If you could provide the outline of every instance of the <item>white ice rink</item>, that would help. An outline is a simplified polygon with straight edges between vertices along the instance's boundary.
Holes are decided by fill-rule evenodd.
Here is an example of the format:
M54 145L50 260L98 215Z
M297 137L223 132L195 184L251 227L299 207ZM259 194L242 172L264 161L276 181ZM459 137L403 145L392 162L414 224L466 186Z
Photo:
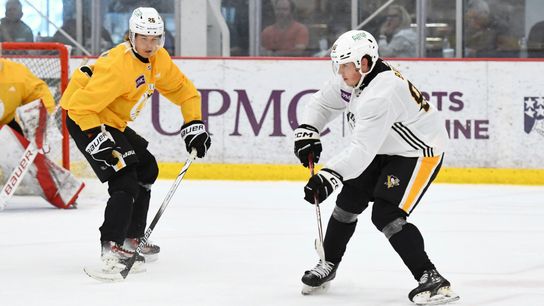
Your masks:
M383 235L376 230L370 221L370 207L360 216L357 230L348 246L348 251L327 294L316 296L302 296L300 278L304 270L314 266L318 259L312 245L316 232L314 208L302 200L303 182L230 182L185 180L181 185L150 238L162 247L159 261L147 265L147 272L131 275L122 283L100 283L83 274L82 266L99 262L99 231L106 195L97 196L97 181L88 182L88 190L81 198L77 209L57 210L39 198L16 197L0 215L0 305L71 305L154 305L343 305L411 305L406 296L416 283ZM440 272L449 279L461 299L456 305L544 305L544 187L434 184L410 218L423 233L428 253ZM172 181L161 181L154 186L149 221L153 218ZM321 207L325 226L335 203L331 198Z

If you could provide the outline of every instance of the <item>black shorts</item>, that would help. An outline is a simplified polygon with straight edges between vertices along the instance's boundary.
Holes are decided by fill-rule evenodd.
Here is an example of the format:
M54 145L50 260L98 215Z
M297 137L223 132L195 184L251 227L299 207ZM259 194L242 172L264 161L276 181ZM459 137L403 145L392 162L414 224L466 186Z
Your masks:
M119 151L122 155L127 168L138 163L138 155L147 150L148 142L136 132L127 126L123 132L115 128L106 126L106 130L110 132L115 141L116 145L120 147ZM66 116L67 129L74 140L78 148L84 156L101 182L107 182L116 172L111 166L107 166L104 162L94 160L91 155L87 153L85 149L92 139L89 139L88 137L73 120Z
M406 157L393 155L377 155L371 163L360 176L354 179L346 180L342 189L338 196L336 203L339 207L349 212L360 214L367 207L369 202L373 202L377 199L396 205L408 215L412 212L440 170L444 154L432 157Z

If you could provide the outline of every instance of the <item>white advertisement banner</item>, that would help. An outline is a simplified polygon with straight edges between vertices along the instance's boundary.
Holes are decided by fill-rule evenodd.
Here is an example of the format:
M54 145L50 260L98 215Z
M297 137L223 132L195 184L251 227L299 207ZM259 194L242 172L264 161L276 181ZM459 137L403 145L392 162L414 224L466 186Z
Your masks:
M544 68L544 62L428 61L391 61L425 96L442 113L450 138L450 146L446 153L445 167L524 168L544 168L541 156L544 151L544 80L540 73ZM330 61L323 60L187 59L174 61L195 84L202 96L203 118L212 136L212 144L206 163L242 164L297 164L293 151L292 131L298 126L298 115L309 98L329 78L333 77ZM181 162L187 154L179 135L182 118L179 108L157 93L131 127L150 141L150 149L160 162ZM322 160L326 160L344 148L349 141L350 133L343 116L336 119L322 135L324 149ZM71 67L77 67L80 61L76 59L71 61Z

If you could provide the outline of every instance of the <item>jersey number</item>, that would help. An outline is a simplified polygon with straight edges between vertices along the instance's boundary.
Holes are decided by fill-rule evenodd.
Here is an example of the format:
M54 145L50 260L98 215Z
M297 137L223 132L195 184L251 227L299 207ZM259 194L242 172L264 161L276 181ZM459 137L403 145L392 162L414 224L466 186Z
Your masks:
M428 102L423 96L419 90L409 81L407 81L408 83L410 92L412 96L418 105L420 105L420 110L422 110L423 109L426 113L429 109L429 105Z

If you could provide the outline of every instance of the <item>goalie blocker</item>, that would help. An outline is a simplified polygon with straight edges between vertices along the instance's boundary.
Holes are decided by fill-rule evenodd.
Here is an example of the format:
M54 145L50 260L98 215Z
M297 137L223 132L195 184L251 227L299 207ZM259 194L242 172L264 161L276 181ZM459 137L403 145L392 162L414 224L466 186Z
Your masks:
M48 139L58 138L60 133L52 121L48 119L45 109L40 99L17 108L17 117L21 129L15 129L7 125L0 126L0 142L4 147L2 160L0 162L0 183L2 187L0 194L0 210L3 209L10 197L15 194L22 195L39 195L58 208L67 208L74 204L77 197L85 185L77 179L67 170L58 165L48 157L49 148ZM23 130L23 135L18 130Z

